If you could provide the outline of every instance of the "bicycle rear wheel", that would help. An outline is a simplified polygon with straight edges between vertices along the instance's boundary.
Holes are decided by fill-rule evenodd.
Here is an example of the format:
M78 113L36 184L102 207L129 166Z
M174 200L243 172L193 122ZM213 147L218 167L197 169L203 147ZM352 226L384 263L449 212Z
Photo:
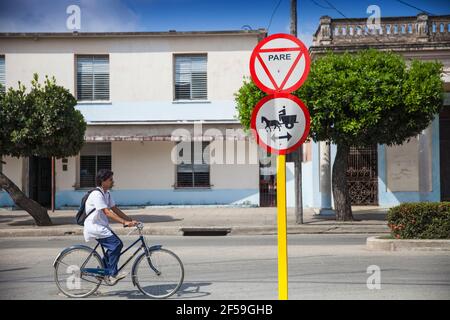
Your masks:
M54 274L55 281L58 288L63 294L69 297L78 298L86 297L92 294L97 290L101 283L101 280L92 275L87 275L81 272L81 270L87 268L100 269L104 268L103 263L99 255L95 252L89 257L93 249L86 247L74 247L63 252L57 259L54 265L55 269Z
M159 249L150 251L149 257L147 257L145 252L138 257L134 263L132 275L134 283L142 293L150 297L160 299L169 297L178 291L183 282L184 276L184 268L182 263L178 256L172 252L166 249L161 248Z

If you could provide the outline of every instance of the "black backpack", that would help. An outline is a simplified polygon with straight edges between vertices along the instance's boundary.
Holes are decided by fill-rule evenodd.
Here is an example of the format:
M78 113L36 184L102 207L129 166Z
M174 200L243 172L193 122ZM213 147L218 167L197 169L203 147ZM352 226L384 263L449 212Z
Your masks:
M96 210L95 209L95 208L90 211L91 212L86 213L85 208L86 210L86 202L91 192L97 190L103 193L100 189L96 188L87 192L82 198L80 207L76 215L76 223L81 226L84 226L84 222L89 215Z

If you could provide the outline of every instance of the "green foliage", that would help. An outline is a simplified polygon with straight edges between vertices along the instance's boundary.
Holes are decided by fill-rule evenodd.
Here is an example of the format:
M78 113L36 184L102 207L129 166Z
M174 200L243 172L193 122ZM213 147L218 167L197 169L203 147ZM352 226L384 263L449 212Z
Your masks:
M427 203L405 203L390 209L387 217L392 236L397 239L450 239L450 202L432 203Z
M250 80L252 79L244 78L244 82L243 85L235 95L235 100L237 104L236 108L238 112L238 118L245 129L249 130L250 126L251 117L254 106L255 107L259 100L263 98L266 94L262 91Z
M371 49L352 54L337 54L329 53L313 62L307 81L294 94L304 101L308 108L311 116L310 137L315 141L330 141L336 144L357 145L385 144L389 145L398 144L419 133L427 127L443 106L443 84L441 79L442 65L437 62L426 62L412 61L409 69L401 56L391 52L382 52ZM235 96L240 121L244 127L248 128L253 108L265 94L250 81L246 81Z
M55 79L46 77L44 85L39 84L37 75L35 73L30 92L26 93L26 89L20 82L18 89L9 88L5 93L0 95L0 155L6 155L18 157L30 156L55 157L59 158L77 155L84 142L84 135L86 128L86 123L80 111L74 108L77 102L74 96L65 88L57 85Z

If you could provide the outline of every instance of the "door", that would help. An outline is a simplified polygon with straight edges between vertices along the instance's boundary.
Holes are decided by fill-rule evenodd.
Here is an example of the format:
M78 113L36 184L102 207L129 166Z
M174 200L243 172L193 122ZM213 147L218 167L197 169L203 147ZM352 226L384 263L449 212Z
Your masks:
M258 149L260 162L259 172L260 206L261 207L276 207L276 166L275 168L276 157L269 155L260 149Z
M447 106L440 114L439 117L440 144L440 181L441 197L441 201L450 201L450 107Z
M35 157L34 156L29 158L29 197L45 207L51 207L51 158Z
M351 147L348 158L347 181L352 205L378 205L378 187L377 164L377 145L371 145L373 146L361 147Z

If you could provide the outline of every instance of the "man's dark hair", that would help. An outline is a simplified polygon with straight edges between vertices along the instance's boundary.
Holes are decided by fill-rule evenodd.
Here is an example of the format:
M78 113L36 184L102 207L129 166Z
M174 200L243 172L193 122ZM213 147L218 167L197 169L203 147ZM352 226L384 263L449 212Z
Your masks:
M96 184L97 186L101 186L102 182L107 180L108 179L112 176L113 176L113 172L111 170L107 169L100 169L97 174L96 177Z

